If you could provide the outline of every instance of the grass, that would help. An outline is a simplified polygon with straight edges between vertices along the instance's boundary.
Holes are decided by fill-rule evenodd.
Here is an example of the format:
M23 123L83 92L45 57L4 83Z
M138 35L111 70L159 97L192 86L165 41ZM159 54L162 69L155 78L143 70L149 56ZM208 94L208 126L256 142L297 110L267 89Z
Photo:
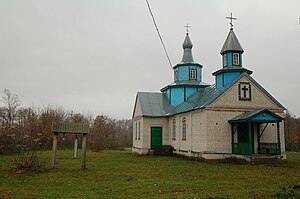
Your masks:
M274 198L276 191L283 187L298 185L300 184L300 153L288 153L288 163L280 166L254 165L255 166L219 163L205 163L172 157L132 156L129 150L121 151L87 152L87 169L83 171L80 169L81 163L80 158L72 159L72 150L59 150L57 158L57 169L39 173L23 173L19 174L12 171L13 166L12 162L13 156L0 156L0 198L7 196L7 198L210 198ZM39 152L39 155L50 163L51 151Z

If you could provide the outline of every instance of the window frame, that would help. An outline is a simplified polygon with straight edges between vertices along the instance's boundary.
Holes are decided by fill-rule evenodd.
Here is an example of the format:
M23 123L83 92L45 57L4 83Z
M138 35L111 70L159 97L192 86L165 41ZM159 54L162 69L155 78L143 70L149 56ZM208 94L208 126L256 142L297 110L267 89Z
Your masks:
M190 69L189 72L189 79L192 80L197 80L197 69Z
M176 119L173 119L172 122L172 140L176 140Z
M233 65L238 66L240 65L240 54L238 53L233 53L232 57L233 55L232 59ZM234 58L237 57L237 59Z
M135 126L135 140L137 140L137 129L138 131L137 126L137 121L134 123L136 123Z
M178 76L178 70L175 70L174 73L174 79L176 83L179 79Z
M224 68L226 66L228 66L228 58L227 54L224 54L223 57L223 64Z
M186 140L186 130L187 128L186 117L183 117L182 120L182 140Z
M239 101L251 101L252 99L252 91L251 84L248 82L239 82L238 87L238 93ZM244 85L248 85L248 92L249 96L248 97L244 97L242 93L242 88L243 90L242 86Z
M140 124L140 120L138 123L138 140L140 140L140 131L141 129Z

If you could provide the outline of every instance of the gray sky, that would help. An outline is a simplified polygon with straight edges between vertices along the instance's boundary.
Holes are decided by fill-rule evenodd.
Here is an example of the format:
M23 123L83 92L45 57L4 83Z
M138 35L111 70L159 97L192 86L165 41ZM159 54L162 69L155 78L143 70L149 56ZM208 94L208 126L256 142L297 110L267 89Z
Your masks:
M131 118L133 110L135 96L137 91L158 91L163 87L173 82L173 73L166 58L151 19L145 0L1 0L0 5L0 67L1 71L0 90L6 88L20 96L22 106L34 106L61 105L66 109L84 113L103 114L118 118ZM187 22L192 26L190 30L190 37L194 45L193 50L194 59L203 65L203 80L213 85L214 79L211 73L221 68L221 57L219 53L229 31L230 26L225 18L233 11L233 16L239 18L234 23L234 30L244 50L243 61L243 66L254 71L252 76L268 91L293 114L300 116L300 98L299 79L300 56L299 52L300 42L300 0L281 1L277 0L230 0L226 1L216 0L149 0L154 14L170 56L173 65L181 61L182 55L182 45L185 35L185 26Z

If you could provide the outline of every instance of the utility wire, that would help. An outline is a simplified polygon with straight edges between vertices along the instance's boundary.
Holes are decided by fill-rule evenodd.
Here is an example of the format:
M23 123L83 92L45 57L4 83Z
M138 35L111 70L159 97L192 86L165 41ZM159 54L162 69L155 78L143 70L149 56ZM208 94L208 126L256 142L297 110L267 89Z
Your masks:
M173 69L171 61L167 52L167 50L162 38L161 34L160 33L157 25L153 14L151 10L150 4L149 4L148 0L146 0L147 5L151 16L155 27L158 35L160 39L161 43L163 47L169 63L171 68Z

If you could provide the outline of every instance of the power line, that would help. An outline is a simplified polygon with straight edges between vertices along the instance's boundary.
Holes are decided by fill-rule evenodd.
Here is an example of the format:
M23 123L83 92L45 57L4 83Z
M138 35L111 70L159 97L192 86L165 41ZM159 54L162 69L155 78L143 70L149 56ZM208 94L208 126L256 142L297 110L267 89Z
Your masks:
M173 70L172 65L171 61L167 52L167 50L162 38L157 25L153 14L151 10L150 5L148 1L149 0L146 0L147 5L151 16L155 27L158 35L160 39L161 43L163 47L169 63L171 68L172 68Z

